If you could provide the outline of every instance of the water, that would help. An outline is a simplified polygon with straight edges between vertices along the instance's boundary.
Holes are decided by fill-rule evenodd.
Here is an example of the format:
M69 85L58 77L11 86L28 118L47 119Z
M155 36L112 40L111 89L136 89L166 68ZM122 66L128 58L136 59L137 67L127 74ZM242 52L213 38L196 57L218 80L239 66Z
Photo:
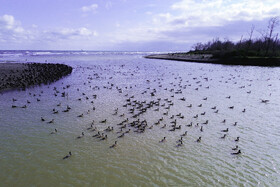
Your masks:
M0 161L1 169L0 176L1 186L167 186L279 186L280 182L279 170L280 166L280 103L280 68L229 66L145 59L141 56L152 53L61 51L0 51L0 61L39 62L63 63L71 65L74 69L72 74L50 85L39 86L22 91L7 92L0 95ZM136 129L127 125L124 131L131 129L123 138L118 138L119 123L128 118L129 122L136 120L130 112L133 106L122 107L132 95L131 101L136 100L142 102L159 101L159 106L153 106L140 116L140 120L147 120L148 127L154 126L143 133L132 132ZM106 132L108 139L103 141L93 137L96 133L88 130L93 119L98 130L103 130L110 126L114 127L114 132ZM184 144L178 148L176 142L185 131L189 132L183 139ZM169 131L174 120L181 126L181 130ZM230 150L237 145L242 150L242 155L230 155L237 151ZM11 105L24 106L28 99L31 103L25 108L12 108ZM70 150L73 155L68 159L62 159ZM62 112L68 105L72 108L69 112ZM174 104L169 109L165 109L168 105L167 100ZM85 135L82 139L76 139L83 131ZM260 99L269 99L268 103L262 103ZM117 147L109 148L117 140ZM229 127L229 133L220 132ZM201 135L202 139L200 143L195 142ZM158 143L165 136L166 142ZM117 107L119 115L113 115ZM53 115L54 108L60 112ZM61 97L62 92L66 92L66 97ZM228 134L225 139L220 139L224 134ZM163 117L159 125L154 124ZM99 122L107 118L106 124ZM47 124L52 118L55 123ZM56 97L54 87L59 91ZM41 122L41 117L46 118L45 122ZM239 136L240 142L233 141ZM155 96L150 96L155 88ZM214 105L219 113L214 113ZM183 119L175 115L183 114ZM59 131L51 135L55 128ZM76 117L82 113L85 117ZM199 118L193 118L197 113ZM203 124L207 119L209 124ZM192 121L193 127L188 126ZM203 125L203 132L199 131ZM122 90L121 94L116 87ZM13 102L13 97L18 100ZM168 111L168 115L162 114ZM185 101L179 100L184 97ZM174 114L174 119L170 118Z

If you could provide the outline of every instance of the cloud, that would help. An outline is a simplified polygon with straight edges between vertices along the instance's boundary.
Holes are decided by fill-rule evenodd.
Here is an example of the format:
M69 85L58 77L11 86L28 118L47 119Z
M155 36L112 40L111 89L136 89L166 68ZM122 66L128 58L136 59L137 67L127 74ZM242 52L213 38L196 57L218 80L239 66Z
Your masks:
M46 38L51 41L61 40L76 39L82 39L86 38L89 39L93 37L98 35L96 31L92 31L84 27L75 29L69 28L64 28L57 30L49 31L45 31L44 34L45 38Z
M6 43L12 42L17 43L19 43L30 38L30 32L22 27L19 21L15 20L14 16L10 15L2 15L4 16L0 16L0 38L1 42Z
M20 25L20 23L16 21L12 15L2 15L4 16L0 17L0 33L1 31L3 32L8 31L14 33L20 33L24 32L24 30Z
M84 12L92 12L96 13L97 7L98 9L98 4L92 4L88 6L84 6L80 9Z
M257 26L253 37L259 37L260 35L258 31L262 28L266 29L266 26L270 17L280 16L280 1L267 0L263 1L250 0L244 1L234 1L230 0L226 1L220 0L199 1L195 0L181 0L170 5L170 9L166 9L166 12L162 12L157 14L152 14L151 18L153 22L152 24L139 24L124 31L115 33L116 42L132 43L136 44L137 42L143 46L147 46L143 44L151 44L154 49L156 45L161 43L170 44L170 49L177 49L174 45L183 46L191 46L195 43L200 42L206 42L214 38L218 37L221 39L229 39L237 42L243 34L245 38L252 25ZM166 50L169 47L163 47L159 44L157 48Z
M201 25L206 26L219 26L225 24L226 22L240 20L250 21L251 20L262 20L280 14L280 8L274 8L276 7L280 7L280 2L278 1L267 0L261 1L254 0L240 1L228 1L216 0L206 1L184 0L179 1L181 2L174 3L171 7L173 10L181 12L179 16L174 16L174 19L183 19L186 21L184 25L193 26Z

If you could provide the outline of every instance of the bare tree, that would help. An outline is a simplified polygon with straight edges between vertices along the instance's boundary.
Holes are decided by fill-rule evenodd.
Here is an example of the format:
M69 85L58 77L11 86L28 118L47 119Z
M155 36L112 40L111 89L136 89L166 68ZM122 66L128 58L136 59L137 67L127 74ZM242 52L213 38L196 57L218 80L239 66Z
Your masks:
M255 26L253 25L252 24L250 32L248 33L249 35L249 39L248 41L247 52L250 48L252 43L252 39L253 33L255 29Z
M266 51L265 55L267 56L270 46L272 40L273 42L274 35L273 37L273 33L275 29L279 24L280 23L279 18L280 17L274 17L270 19L268 25L267 30L268 28L267 32L268 31L265 37L266 43L267 41Z

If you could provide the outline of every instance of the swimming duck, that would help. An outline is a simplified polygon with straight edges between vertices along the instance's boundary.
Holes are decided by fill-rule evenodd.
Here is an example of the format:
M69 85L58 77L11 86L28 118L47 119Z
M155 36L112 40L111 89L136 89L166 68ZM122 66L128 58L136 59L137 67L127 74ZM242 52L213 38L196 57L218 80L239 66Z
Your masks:
M54 131L49 134L56 134L57 133L57 129L54 130Z
M125 133L123 133L119 136L117 137L120 138L124 137Z
M96 137L100 136L100 132L98 132L98 133L92 136L92 137Z
M177 144L176 147L179 147L183 145L183 141L179 141L181 142Z
M83 134L79 136L75 139L79 139L83 137L84 136L84 132L81 133Z
M106 123L107 121L107 119L100 121L100 123Z
M185 131L185 133L180 136L186 136L187 135L187 131Z
M239 151L235 153L230 153L233 155L237 155L241 154L241 150L237 150Z
M195 141L199 143L200 141L201 143L201 137L200 137Z
M54 119L53 119L47 123L51 124L49 123L54 123Z
M221 138L221 139L225 139L226 135L225 133Z
M238 150L238 145L235 146L237 147L232 148L232 150Z
M239 137L238 136L235 140L235 142L239 141Z
M221 130L221 132L228 132L229 128L228 128L224 130Z
M99 140L106 140L107 139L107 135L106 135Z
M116 140L114 144L109 147L112 148L113 148L117 146L117 142Z
M163 138L163 139L158 142L162 143L166 141L166 137Z
M69 154L64 157L63 158L63 159L67 159L68 158L72 155L70 150Z

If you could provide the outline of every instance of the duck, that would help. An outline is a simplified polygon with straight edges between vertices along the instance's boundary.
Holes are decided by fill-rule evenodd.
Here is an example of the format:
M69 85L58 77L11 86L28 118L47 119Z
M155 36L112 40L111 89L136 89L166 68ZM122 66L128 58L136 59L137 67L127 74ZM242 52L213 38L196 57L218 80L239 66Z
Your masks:
M221 138L221 139L225 139L226 135L225 133Z
M176 147L179 147L183 145L183 141L179 141L181 142L177 144Z
M195 141L199 143L200 141L201 143L201 137L200 137Z
M239 137L238 136L235 140L235 142L238 142L239 141Z
M201 123L207 125L208 124L208 120L207 120L203 123Z
M163 139L158 142L162 143L166 141L166 137L163 138Z
M186 136L188 131L185 131L184 134L180 135L182 136Z
M125 133L123 133L119 136L117 137L120 138L124 137Z
M183 137L181 135L181 138L177 141L175 142L179 143L183 141Z
M77 116L78 117L83 117L83 113Z
M98 132L98 133L92 136L92 137L96 137L100 136L100 132Z
M62 158L64 159L68 159L72 154L70 150L69 153L69 154L64 157Z
M238 145L235 146L237 147L232 148L232 150L238 150Z
M53 119L47 123L51 124L49 123L54 123L54 119Z
M114 144L109 147L112 148L113 148L117 146L117 142L116 140Z
M107 119L100 121L100 123L106 123L107 121Z
M46 120L42 117L41 116L41 121L45 121Z
M91 124L91 126L87 128L87 130L91 130L93 128L93 124Z
M106 140L107 139L107 135L103 136L100 140Z
M79 136L75 139L79 139L83 137L84 136L84 132L81 133L83 134Z
M230 154L234 155L238 155L241 154L241 150L238 150L238 152L232 153Z
M228 132L229 130L229 128L228 128L224 130L221 130L221 132Z
M261 103L268 103L269 101L270 100L261 99Z
M56 134L57 133L57 129L54 130L54 131L49 134Z

